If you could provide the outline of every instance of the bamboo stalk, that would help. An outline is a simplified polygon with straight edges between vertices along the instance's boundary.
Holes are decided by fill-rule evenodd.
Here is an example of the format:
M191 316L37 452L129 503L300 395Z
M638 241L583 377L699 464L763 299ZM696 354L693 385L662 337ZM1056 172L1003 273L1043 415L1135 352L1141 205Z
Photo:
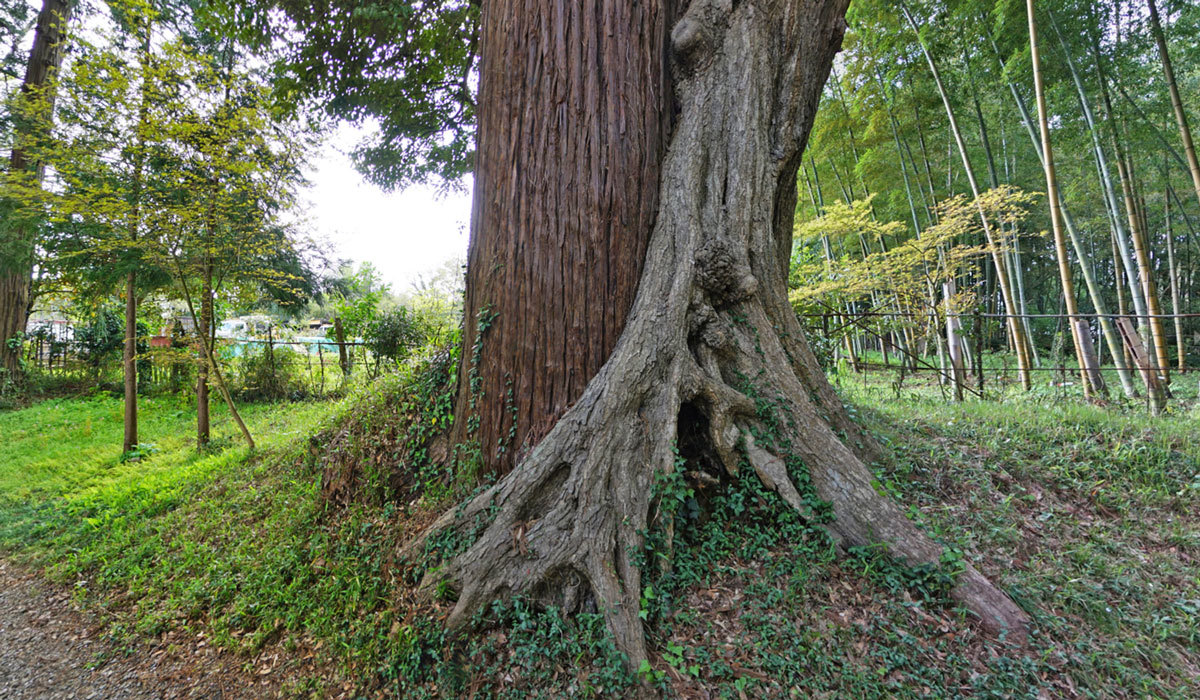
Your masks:
M964 140L939 71L931 53L920 36L919 27L905 2L899 2L900 9L917 35L918 41L929 65L947 113L954 141L957 145L966 176L977 205L981 223L997 272L999 284L1006 308L1011 310L1016 308L1013 294L1008 283L1005 262L1001 251L994 238L991 225L979 199L980 195L979 187L973 172ZM1018 371L1022 387L1026 390L1032 389L1029 348L1022 324L1012 318L1008 323L1018 361Z

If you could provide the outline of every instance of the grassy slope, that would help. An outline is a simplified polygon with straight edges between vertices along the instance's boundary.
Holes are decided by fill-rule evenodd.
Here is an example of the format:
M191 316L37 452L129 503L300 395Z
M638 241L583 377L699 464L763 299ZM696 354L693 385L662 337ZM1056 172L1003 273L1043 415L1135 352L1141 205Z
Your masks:
M141 438L155 448L142 461L121 462L122 407L120 399L100 397L45 401L20 411L0 412L0 433L11 438L0 444L0 553L45 568L52 579L74 587L79 598L96 604L113 624L113 638L122 643L177 627L190 628L233 648L259 647L268 637L252 633L263 627L272 632L276 624L261 621L252 611L282 594L278 577L287 575L287 562L299 553L298 535L317 515L313 474L292 467L303 462L297 448L331 410L329 404L243 405L242 413L259 443L259 452L251 459L222 407L214 406L213 450L201 454L194 449L194 408L174 398L148 398L141 403Z
M728 501L744 515L733 521L701 521L677 542L673 583L658 581L646 604L656 656L646 675L683 696L702 685L718 697L754 696L1036 695L1041 687L1056 695L1189 697L1197 692L1200 640L1199 424L1184 412L1160 421L1052 400L947 405L928 389L895 397L883 380L847 384L843 389L892 449L879 470L881 481L935 536L961 549L1034 611L1038 627L1031 656L1012 656L942 604L937 572L912 572L867 553L839 562L804 523L780 519L772 496L742 489ZM617 694L629 686L593 616L573 623L517 605L497 613L505 625L446 654L430 610L414 607L388 556L412 528L413 512L390 506L327 513L318 500L319 475L301 439L342 409L316 404L248 408L247 414L264 447L253 460L235 445L216 455L196 456L188 443L191 414L186 406L151 400L144 408L144 437L160 449L144 462L119 465L120 403L111 398L46 402L22 411L0 413L0 434L13 437L0 447L0 551L40 566L109 616L117 640L154 645L170 630L187 629L258 660L266 648L338 662L336 673L299 662L293 689L337 694L337 675L413 695L429 690L458 695L472 689L509 697Z
M1036 614L1044 665L1056 672L1056 694L1188 696L1200 693L1200 415L1197 410L1178 403L1169 416L1155 420L1133 405L1122 411L1058 400L1050 390L1040 399L946 405L930 387L895 395L886 381L848 382L842 391L855 403L868 407L871 422L881 427L893 455L879 470L888 488L931 533L965 550Z

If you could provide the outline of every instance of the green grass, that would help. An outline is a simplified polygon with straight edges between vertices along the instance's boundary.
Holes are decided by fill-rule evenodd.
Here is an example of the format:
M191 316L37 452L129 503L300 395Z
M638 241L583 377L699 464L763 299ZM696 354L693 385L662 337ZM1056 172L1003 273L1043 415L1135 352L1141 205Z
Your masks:
M897 396L885 377L876 375L843 382L844 394L864 408L890 448L890 457L879 469L886 485L928 531L970 553L979 566L1008 588L1034 615L1043 636L1044 652L1061 675L1087 696L1194 696L1200 638L1200 420L1186 404L1156 420L1135 406L1101 408L1042 395L993 401L945 402L932 386L911 387Z
M1032 390L1027 393L1021 389L1014 356L1005 353L987 352L983 354L984 378L983 398L994 400L1083 402L1083 393L1079 371L1070 369L1075 361L1073 356L1056 355L1042 351L1040 365L1031 372ZM899 386L899 355L891 353L885 369L882 352L868 351L861 354L860 361L871 364L871 370L863 374L852 373L848 361L842 360L832 374L834 380L849 384L866 379L867 384L875 386L891 386L903 392L912 387L927 396L939 395L953 397L953 387L943 387L933 393L931 384L937 375L938 359L934 356L922 358L917 373L910 372ZM1139 397L1130 399L1124 395L1118 374L1110 363L1100 367L1110 395L1102 401L1105 405L1123 412L1147 412L1144 381L1136 371L1132 378ZM1184 376L1172 371L1171 396L1166 409L1167 414L1185 414L1200 403L1200 387L1196 373ZM968 385L978 390L972 369L968 368ZM968 389L965 396L979 396Z
M8 438L0 446L0 500L9 501L76 493L87 488L122 479L129 474L168 469L196 457L191 448L194 444L194 409L175 398L143 398L141 402L140 434L142 442L158 453L155 458L137 465L119 465L123 428L123 403L109 395L100 394L86 398L46 400L24 410L0 413L0 427ZM232 434L219 428L215 437L217 444L227 444ZM259 407L247 407L250 421L255 421L262 412ZM219 422L225 407L214 407L214 416Z
M305 552L304 544L322 531L314 527L320 514L315 471L306 468L301 446L334 406L320 403L245 405L240 409L260 447L251 457L222 407L214 406L212 447L200 453L194 447L194 409L188 402L172 397L142 399L140 428L143 444L155 445L142 460L121 462L120 447L123 429L121 400L104 395L46 401L18 411L0 412L0 433L9 437L0 448L0 554L45 569L51 579L73 587L78 598L89 603L111 623L111 637L122 645L178 627L208 634L219 644L242 650L258 648L292 616L303 616L321 604L310 597L287 595L287 578Z
M1030 654L1014 654L980 632L944 599L945 585L958 560L950 556L944 569L905 569L873 550L838 559L817 529L795 517L750 478L727 484L711 519L686 506L679 510L670 576L648 576L643 601L653 659L641 675L670 694L687 696L702 687L715 697L808 696L873 697L960 696L1195 697L1200 649L1200 421L1184 400L1165 418L1152 419L1137 405L1088 406L1047 388L1024 397L1006 389L997 401L947 402L935 386L912 378L898 393L889 374L840 376L841 389L861 421L884 443L888 457L875 467L880 482L925 529L1005 587L1036 620ZM632 686L597 615L570 618L517 601L490 610L481 633L447 641L437 621L446 603L417 601L393 553L431 514L426 507L395 502L330 509L321 498L322 457L311 452L309 436L338 434L331 426L359 426L343 459L352 464L359 449L385 473L400 438L388 432L400 395L416 390L404 376L385 380L342 402L245 406L244 412L261 448L249 456L226 417L217 419L217 450L201 454L192 447L193 412L186 400L146 399L142 406L142 439L156 448L141 461L120 462L121 401L105 396L47 401L0 415L0 527L0 554L41 568L107 621L110 638L123 648L169 645L167 632L183 632L240 654L249 668L264 655L282 654L296 694L331 695L349 681L364 692L389 691L396 696L558 697L622 697ZM684 505L690 485L662 484Z

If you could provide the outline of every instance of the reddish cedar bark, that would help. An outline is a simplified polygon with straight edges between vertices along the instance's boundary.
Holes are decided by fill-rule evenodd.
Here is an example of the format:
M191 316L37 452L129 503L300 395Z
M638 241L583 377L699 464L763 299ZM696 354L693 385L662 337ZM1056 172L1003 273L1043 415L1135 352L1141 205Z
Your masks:
M8 342L25 331L30 308L33 256L32 228L18 221L8 236L12 246L0 263L0 368L15 376L19 370L20 356L19 347L10 347ZM53 104L54 90L44 90L61 62L64 37L72 6L68 0L44 0L37 22L34 40L21 92L27 98L48 100ZM40 184L43 172L40 164L30 162L22 143L24 137L19 128L10 160L10 173L17 175L28 172ZM37 124L24 127L28 129L49 129L50 124Z
M602 0L491 0L483 2L479 127L462 355L453 444L479 444L484 469L500 474L511 471L517 454L536 443L577 398L611 353L633 302L657 208L657 184L673 117L666 37L673 18L673 0L631 3Z

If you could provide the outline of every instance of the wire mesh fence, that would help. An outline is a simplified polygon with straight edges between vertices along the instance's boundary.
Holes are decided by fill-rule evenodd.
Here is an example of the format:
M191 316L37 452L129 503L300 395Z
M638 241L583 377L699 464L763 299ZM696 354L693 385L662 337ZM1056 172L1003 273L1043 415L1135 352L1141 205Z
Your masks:
M943 309L915 312L827 308L798 314L818 349L823 340L827 363L845 363L855 372L893 372L901 385L908 375L934 375L940 383L952 386L960 398L964 393L982 397L989 381L1004 386L1022 382L1027 388L1033 381L1023 377L1049 376L1051 383L1079 385L1085 397L1108 394L1107 383L1119 384L1127 398L1139 398L1142 388L1148 397L1162 395L1156 410L1162 409L1162 399L1170 398L1172 378L1200 369L1200 313L1160 314L1032 313L1016 314L985 312L947 314ZM1010 326L1018 324L1035 331L1027 342L1032 351L1032 361L1020 366ZM1157 334L1151 327L1154 319L1162 324ZM1131 391L1131 376L1141 385Z

